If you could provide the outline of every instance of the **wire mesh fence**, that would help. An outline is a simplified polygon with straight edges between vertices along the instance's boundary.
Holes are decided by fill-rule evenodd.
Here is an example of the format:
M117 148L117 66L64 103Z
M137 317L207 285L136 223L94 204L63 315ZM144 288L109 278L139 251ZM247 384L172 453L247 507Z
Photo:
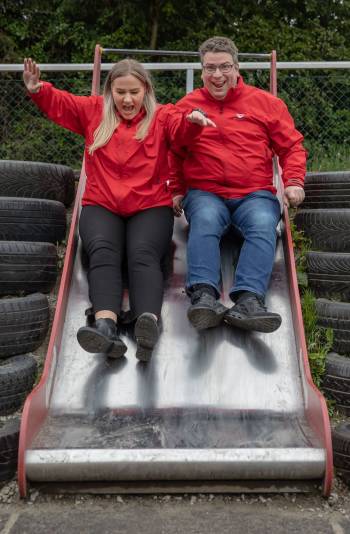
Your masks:
M279 96L286 102L298 128L304 134L306 146L309 152L309 169L334 170L350 169L350 83L349 70L315 70L300 69L278 71L278 86ZM21 73L1 71L0 76L0 111L2 119L0 125L0 159L27 160L66 164L76 169L80 169L84 144L82 138L48 121L30 100L26 94ZM185 94L186 84L186 71L162 71L152 71L158 101L162 103L175 102ZM43 72L42 79L52 82L56 87L81 95L89 95L91 86L91 72L87 71ZM269 73L265 70L243 71L244 82L269 90ZM195 71L194 80L194 87L201 87L200 71Z

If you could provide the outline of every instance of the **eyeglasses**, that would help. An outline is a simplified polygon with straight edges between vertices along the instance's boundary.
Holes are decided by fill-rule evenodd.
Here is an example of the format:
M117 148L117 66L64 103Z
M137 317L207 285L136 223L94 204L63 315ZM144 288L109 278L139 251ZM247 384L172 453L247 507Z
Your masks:
M203 70L208 74L213 74L215 73L218 68L220 72L225 74L230 72L232 69L234 65L228 63L224 63L219 65L215 65L211 64L203 65Z

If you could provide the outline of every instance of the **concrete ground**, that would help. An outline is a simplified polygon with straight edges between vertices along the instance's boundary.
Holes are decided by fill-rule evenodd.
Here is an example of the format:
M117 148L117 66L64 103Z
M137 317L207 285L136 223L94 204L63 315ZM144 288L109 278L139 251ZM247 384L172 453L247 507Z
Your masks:
M149 495L145 496L119 495L72 495L48 494L31 488L28 500L19 500L16 481L11 481L0 488L0 534L68 534L72 533L87 534L105 533L110 534L196 534L224 534L228 533L261 534L297 533L310 534L341 534L350 533L350 502L349 489L337 478L329 500L324 499L318 491L312 494L248 494L226 495L203 494L191 495Z

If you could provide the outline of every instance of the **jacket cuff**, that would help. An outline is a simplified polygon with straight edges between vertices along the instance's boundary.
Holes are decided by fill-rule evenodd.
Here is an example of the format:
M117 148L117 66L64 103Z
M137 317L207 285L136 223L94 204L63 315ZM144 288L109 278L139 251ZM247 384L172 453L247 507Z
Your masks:
M304 179L294 178L290 178L289 180L288 178L284 184L284 187L295 186L300 187L304 189Z
M48 88L52 87L52 83L48 82L42 82L43 85L41 86L40 90L36 93L31 93L28 91L27 90L27 95L34 101L40 100L42 96L46 91Z

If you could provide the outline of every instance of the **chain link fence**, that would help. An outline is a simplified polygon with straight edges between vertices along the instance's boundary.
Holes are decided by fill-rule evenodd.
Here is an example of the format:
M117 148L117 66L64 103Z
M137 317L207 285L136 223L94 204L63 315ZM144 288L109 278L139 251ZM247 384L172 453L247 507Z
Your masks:
M305 144L309 152L308 170L337 170L350 169L350 78L348 69L326 70L296 69L278 71L278 94L286 102L298 128L305 135ZM0 112L1 116L0 131L0 159L27 160L66 164L77 170L80 169L84 143L81 137L57 126L46 119L26 95L21 72L0 71ZM185 94L186 82L186 71L162 71L151 72L158 99L160 103L175 102ZM42 74L42 79L53 83L56 87L81 95L90 95L91 83L91 71L74 71L47 71ZM269 74L267 70L242 71L245 82L267 90L269 86ZM195 71L194 80L194 88L202 85L199 71Z

